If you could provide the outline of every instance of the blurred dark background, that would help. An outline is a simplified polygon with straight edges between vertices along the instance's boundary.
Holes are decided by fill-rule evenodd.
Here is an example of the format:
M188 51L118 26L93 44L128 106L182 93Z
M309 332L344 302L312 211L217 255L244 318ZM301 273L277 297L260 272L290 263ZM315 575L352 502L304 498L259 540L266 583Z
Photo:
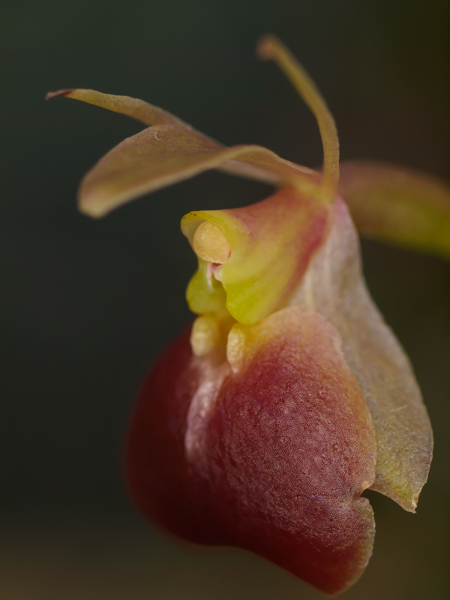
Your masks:
M263 32L274 31L298 56L318 84L334 113L340 134L343 158L381 159L418 168L450 180L450 33L449 1L306 1L292 2L0 2L0 193L0 311L1 395L0 596L6 600L125 599L315 599L321 596L304 584L260 559L235 550L204 551L170 541L140 520L126 494L121 471L122 443L134 398L149 364L190 319L183 294L196 262L179 230L179 218L192 209L242 206L263 198L271 188L213 172L135 202L96 222L77 213L75 202L77 184L84 173L111 147L142 127L126 117L60 98L44 103L45 91L68 87L84 87L142 98L169 110L225 144L259 143L287 158L310 167L321 164L321 145L314 119L274 65L255 60L254 43ZM443 260L363 241L366 277L372 294L412 359L436 432L435 460L416 515L407 514L388 499L369 492L377 518L375 553L364 577L345 597L390 600L447 599L449 594L450 432L449 403L449 266Z

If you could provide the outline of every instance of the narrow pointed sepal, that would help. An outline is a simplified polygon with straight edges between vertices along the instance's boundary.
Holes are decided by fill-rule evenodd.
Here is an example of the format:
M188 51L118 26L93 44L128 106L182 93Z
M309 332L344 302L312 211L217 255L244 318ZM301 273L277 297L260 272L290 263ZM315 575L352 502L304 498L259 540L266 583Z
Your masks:
M450 186L445 182L430 175L402 167L374 162L355 161L342 164L339 191L349 207L354 222L359 232L363 235L405 247L442 256L450 260Z

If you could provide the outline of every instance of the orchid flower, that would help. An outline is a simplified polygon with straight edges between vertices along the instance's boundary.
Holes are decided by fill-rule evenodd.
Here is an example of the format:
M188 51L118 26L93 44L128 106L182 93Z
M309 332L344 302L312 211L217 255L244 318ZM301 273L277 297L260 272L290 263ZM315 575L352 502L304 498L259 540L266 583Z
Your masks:
M370 502L360 494L368 488L390 497L407 511L414 512L430 467L433 432L408 358L372 301L362 276L359 241L351 213L362 232L382 239L450 255L450 191L444 184L398 167L368 163L345 163L339 180L339 144L334 120L318 89L287 49L273 36L264 37L257 48L261 58L276 60L317 118L325 158L321 172L298 166L255 144L224 147L167 112L140 100L76 88L52 93L87 102L139 119L149 127L119 144L101 159L82 180L79 197L81 211L97 218L133 199L213 168L273 184L278 190L269 198L245 208L189 212L180 225L198 259L198 268L187 288L188 306L197 316L192 325L159 358L145 382L132 419L126 454L127 477L131 491L144 515L176 536L201 544L238 546L263 556L330 595L345 590L361 575L371 556L374 537L374 518Z

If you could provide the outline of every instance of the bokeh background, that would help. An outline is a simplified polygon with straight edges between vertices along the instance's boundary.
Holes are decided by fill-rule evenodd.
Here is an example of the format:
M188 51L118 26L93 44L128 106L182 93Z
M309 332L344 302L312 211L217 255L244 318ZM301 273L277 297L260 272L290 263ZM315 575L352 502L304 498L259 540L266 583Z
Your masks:
M181 216L190 210L245 205L265 197L269 187L213 172L135 202L96 222L77 213L75 199L79 179L109 148L142 128L126 117L62 98L44 103L44 92L66 87L84 87L142 98L169 110L225 144L259 143L289 159L311 167L321 164L321 145L314 119L274 65L255 60L254 41L265 31L276 32L303 62L328 100L339 127L343 158L382 159L418 168L450 180L450 68L450 3L439 1L385 1L308 0L295 2L0 2L0 285L1 444L0 545L0 597L6 600L138 600L319 599L318 592L257 557L234 550L209 551L177 543L148 526L135 511L123 484L121 457L128 416L144 374L158 353L190 320L183 293L196 262L178 227ZM363 241L366 278L375 299L412 359L436 432L435 460L416 515L406 514L389 499L368 492L378 520L375 552L364 577L343 597L391 600L446 600L449 594L450 430L449 405L449 266L444 260Z

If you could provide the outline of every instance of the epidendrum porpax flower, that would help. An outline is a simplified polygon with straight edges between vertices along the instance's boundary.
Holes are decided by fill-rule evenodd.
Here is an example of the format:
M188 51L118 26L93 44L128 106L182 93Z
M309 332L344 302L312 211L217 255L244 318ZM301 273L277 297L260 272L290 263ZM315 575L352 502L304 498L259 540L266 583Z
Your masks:
M400 168L371 163L342 164L340 181L338 139L333 118L312 80L279 41L267 35L258 46L260 57L276 60L317 117L324 148L324 165L321 173L292 163L259 146L224 147L167 112L139 100L79 89L49 93L77 99L134 117L150 126L112 149L85 177L80 187L80 209L96 218L136 197L213 168L274 184L278 189L271 197L246 208L191 212L183 218L181 228L198 258L198 269L188 285L187 301L197 316L192 326L167 348L152 369L144 385L133 416L126 450L126 467L130 489L140 509L149 519L182 538L202 544L233 545L256 552L329 594L343 591L361 575L372 553L374 526L373 510L362 492L370 488L388 496L413 513L429 470L432 451L432 431L408 358L372 301L362 277L358 237L350 212L362 233L449 256L450 192L442 182Z

